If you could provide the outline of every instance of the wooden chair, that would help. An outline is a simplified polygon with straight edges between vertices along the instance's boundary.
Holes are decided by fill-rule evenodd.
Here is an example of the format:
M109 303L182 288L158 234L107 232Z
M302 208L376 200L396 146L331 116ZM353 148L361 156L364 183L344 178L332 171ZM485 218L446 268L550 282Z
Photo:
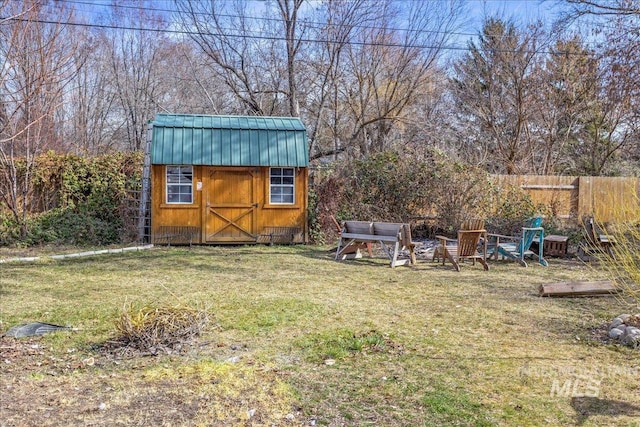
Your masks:
M514 260L524 267L527 267L525 257L532 257L536 258L540 264L546 267L548 263L543 256L544 229L542 227L542 217L535 217L528 220L523 228L520 236L508 236L497 234L489 234L488 236L491 241L488 251L489 257L494 256L496 260L500 255L505 259ZM537 253L530 249L536 237L539 243Z
M584 255L592 253L604 253L615 260L615 256L613 248L616 242L614 237L606 234L602 234L602 230L598 226L592 216L588 216L583 219L583 223L585 230L585 238L579 246L578 254L581 258Z
M483 220L469 220L462 224L457 233L457 239L451 239L444 236L435 236L440 240L440 245L436 250L438 254L442 256L442 263L444 266L447 260L452 263L457 271L460 271L460 262L466 259L471 260L474 266L477 259L483 266L484 270L490 270L486 260L486 247L487 239ZM478 251L480 247L483 251Z

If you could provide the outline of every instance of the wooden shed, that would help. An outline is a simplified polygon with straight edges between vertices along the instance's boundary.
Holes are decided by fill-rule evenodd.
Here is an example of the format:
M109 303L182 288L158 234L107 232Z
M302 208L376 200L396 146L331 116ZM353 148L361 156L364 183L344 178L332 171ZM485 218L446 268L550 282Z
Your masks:
M283 117L252 117L158 114L152 124L150 159L151 167L151 243L280 243L287 242L306 243L308 239L307 220L308 186L308 154L306 129L299 118Z

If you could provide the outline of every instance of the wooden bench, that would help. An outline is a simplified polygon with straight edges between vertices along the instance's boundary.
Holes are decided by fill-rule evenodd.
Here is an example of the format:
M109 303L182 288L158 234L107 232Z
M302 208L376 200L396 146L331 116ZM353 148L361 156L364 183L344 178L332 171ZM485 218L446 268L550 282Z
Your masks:
M172 244L189 244L190 247L196 239L200 231L199 227L193 226L160 226L154 238L154 242L158 244L166 243L169 247Z
M379 222L353 221L345 221L343 225L338 246L336 250L335 260L340 260L358 258L362 257L361 249L364 244L379 243L384 252L390 260L390 265L392 268L409 263L416 264L415 245L411 240L410 224ZM397 259L401 250L409 250L409 259Z

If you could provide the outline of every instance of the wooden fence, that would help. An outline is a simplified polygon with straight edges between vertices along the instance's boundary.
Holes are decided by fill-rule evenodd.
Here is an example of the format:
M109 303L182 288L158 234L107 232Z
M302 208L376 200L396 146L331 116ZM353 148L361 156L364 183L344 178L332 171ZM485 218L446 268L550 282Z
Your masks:
M542 204L550 208L553 216L573 225L585 215L593 215L597 222L605 223L614 222L635 217L639 220L638 216L640 179L629 177L595 177L520 175L491 175L497 185L512 185L520 187L529 194L534 202Z

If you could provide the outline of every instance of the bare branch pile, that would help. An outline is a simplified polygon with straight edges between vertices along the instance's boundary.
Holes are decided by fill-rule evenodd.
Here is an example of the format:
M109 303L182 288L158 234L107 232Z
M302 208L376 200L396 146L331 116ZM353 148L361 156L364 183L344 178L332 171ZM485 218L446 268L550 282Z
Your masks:
M206 310L182 306L168 307L152 307L148 306L136 307L132 305L124 309L119 319L114 323L118 334L118 341L131 348L141 351L147 351L153 354L163 351L167 352L181 350L183 346L191 344L196 337L200 335L209 320Z

